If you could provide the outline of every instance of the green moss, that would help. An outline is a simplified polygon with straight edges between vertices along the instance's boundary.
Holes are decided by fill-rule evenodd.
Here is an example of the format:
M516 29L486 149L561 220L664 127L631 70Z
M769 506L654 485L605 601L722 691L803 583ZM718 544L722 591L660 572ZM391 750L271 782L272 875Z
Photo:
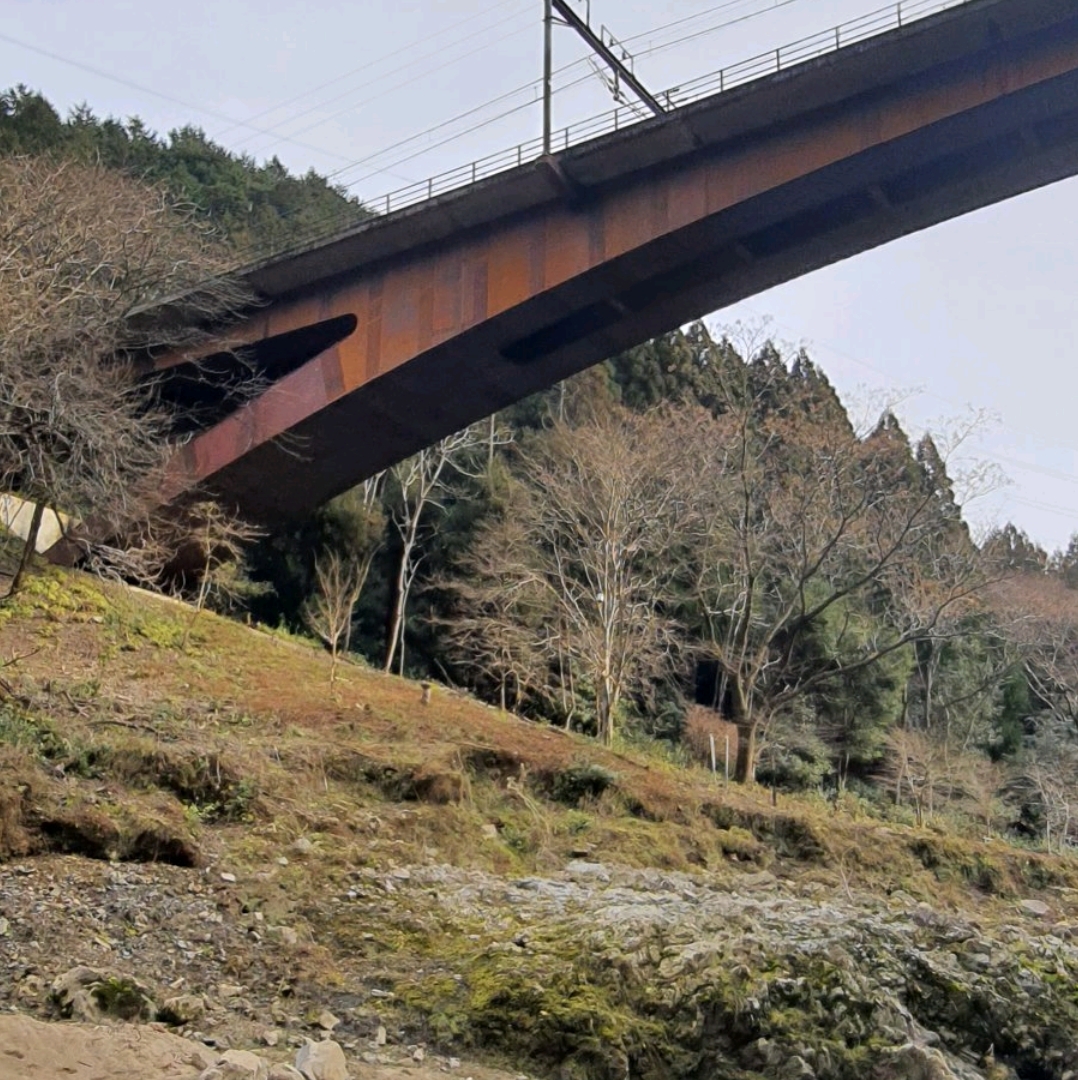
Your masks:
M614 772L595 762L580 762L572 765L554 775L550 782L550 794L554 800L572 806L576 806L586 799L598 799L605 791L616 786L618 777Z
M564 827L566 834L572 837L577 837L586 833L591 828L592 822L591 817L587 814L577 810L571 810L565 816L564 823Z
M755 837L748 830L736 826L726 829L716 830L716 839L724 855L755 862L760 865L768 865L774 859L774 852Z
M135 622L131 628L134 633L156 647L163 649L176 649L181 646L184 636L184 627L179 620L154 617L148 614Z
M941 882L953 882L970 885L990 895L1013 896L1015 892L1008 867L1004 862L956 837L929 835L919 835L909 841L909 851Z
M153 1018L154 1010L153 1004L143 989L135 980L119 976L112 976L93 985L91 992L98 1006L106 1015L127 1021Z
M529 933L526 947L502 941L487 941L474 952L450 945L455 973L439 971L397 983L396 991L403 1002L423 1009L436 1036L455 1039L476 1047L511 1047L524 1057L583 1076L598 1077L625 1075L624 1063L663 1041L662 1025L636 1011L623 993L616 967L605 963L579 941Z
M804 861L819 862L824 860L828 851L827 844L815 826L806 818L795 814L744 810L727 804L705 803L700 810L723 833L732 833L735 828L748 833L756 840L769 846L778 854Z
M114 609L103 592L92 579L47 567L28 577L19 593L0 604L0 625L12 620L43 618L56 622L70 622L103 621Z
M176 797L197 820L209 822L241 822L254 820L260 788L257 779L244 773L243 767L226 753L202 747L161 745L155 741L136 738L102 746L96 756L96 766L106 774L137 789L157 788Z
M92 777L97 775L95 750L94 746L70 735L65 735L57 722L32 710L10 701L0 702L0 744L5 744L27 751L42 761L62 766L69 775Z

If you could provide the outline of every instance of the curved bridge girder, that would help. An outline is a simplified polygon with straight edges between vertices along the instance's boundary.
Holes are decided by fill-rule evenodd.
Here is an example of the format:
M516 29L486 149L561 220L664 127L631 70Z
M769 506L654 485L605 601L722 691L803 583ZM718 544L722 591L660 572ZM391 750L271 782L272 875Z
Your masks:
M284 373L264 392L191 440L175 461L175 490L205 481L255 519L274 520L298 515L455 429L643 340L805 273L939 222L1078 172L1078 0L975 0L965 6L560 154L553 184L548 161L530 165L251 269L246 279L267 301L233 336L253 347L348 317L356 329Z

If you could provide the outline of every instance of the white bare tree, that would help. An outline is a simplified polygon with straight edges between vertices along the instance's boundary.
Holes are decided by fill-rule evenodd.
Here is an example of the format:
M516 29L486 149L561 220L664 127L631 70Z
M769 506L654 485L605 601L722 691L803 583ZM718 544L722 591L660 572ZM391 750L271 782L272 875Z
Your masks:
M476 449L486 445L489 450L509 438L484 423L479 423L442 439L390 469L388 477L395 492L391 520L399 536L400 548L392 588L384 670L390 672L396 663L401 675L405 668L405 640L408 604L413 586L424 556L423 544L427 534L436 527L433 519L442 512L450 478L456 473L466 471Z

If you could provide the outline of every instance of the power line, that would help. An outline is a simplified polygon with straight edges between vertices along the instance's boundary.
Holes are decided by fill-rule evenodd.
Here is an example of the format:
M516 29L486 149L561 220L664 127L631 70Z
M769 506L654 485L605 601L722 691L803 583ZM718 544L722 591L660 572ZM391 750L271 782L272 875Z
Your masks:
M520 4L521 0L502 0L466 18L453 23L431 34L425 34L394 50L318 85L266 108L248 118L248 122L261 119L289 105L309 97L356 75L375 67L409 51L417 46L438 38L452 31L486 16L512 3ZM218 132L213 138L219 137L241 125L237 124ZM280 124L270 125L269 130L275 130ZM294 117L284 119L282 123L286 122Z
M376 93L359 101L352 102L347 106L298 129L292 135L302 135L331 121L344 113L357 110L410 84L413 80L409 79L387 86L383 84L387 78L405 71L436 53L431 53L397 68L331 99L316 104L261 133L272 135L275 129L333 103L348 98L351 94L368 86L381 85L381 89ZM425 73L429 74L449 68L513 37L527 30L528 26L522 26L463 54L451 58L433 67L427 68ZM486 34L490 30L519 19L519 12L455 43L460 44ZM250 135L233 144L240 146L257 136ZM283 139L292 137L279 136Z
M1060 470L1027 462L986 449L980 456L990 461L1046 476L1048 478L1078 485L1078 477ZM1053 503L1040 502L1016 495L1004 494L1006 500L1047 512L1073 518L1078 522L1078 510L1065 508ZM891 376L880 369L826 342L818 341L812 347L820 347L889 380ZM958 407L958 402L928 391L922 391L923 396L936 400L953 408ZM999 426L1023 438L1038 438L1029 433L1001 421ZM775 325L783 328L797 336L797 330L778 320L773 320ZM1078 454L1073 448L1060 444L1041 444ZM742 306L760 316L750 305L742 303Z
M348 181L345 186L351 187L385 171L412 160L430 151L441 147L482 129L525 109L538 106L541 102L536 99L512 107L471 127L447 136L441 140L423 147L403 157L397 158L387 166L373 169L352 181ZM364 159L349 166L345 166L329 175L328 179L336 179L353 168L372 160L376 160L381 153L368 159ZM590 72L554 91L567 90L590 80L592 76Z
M1078 484L1078 476L1056 469L1034 463L1026 462L1000 454L993 454L993 458L997 461L1025 471L1033 472L1054 479L1073 484Z
M717 12L743 6L747 3L760 3L760 0L726 0L726 2L716 5L695 14L675 20L625 38L622 43L628 45L674 29L678 27L704 18ZM718 25L715 29L719 29L733 26L786 6L795 0L765 0L764 6ZM652 49L646 49L639 55L647 55ZM691 36L680 40L692 40Z
M200 106L114 74L81 61L51 51L0 32L0 41L10 44L94 75L143 94L147 94L183 108L212 118L229 122L237 126L250 127L252 126L204 106ZM278 141L285 141L312 152L347 161L345 156L290 138L282 138ZM273 134L254 127L253 130L261 134Z
M116 83L204 115L226 122L230 126L222 130L227 131L240 127L250 130L253 134L233 145L241 145L252 137L265 136L274 140L263 149L263 153L279 142L284 142L318 154L323 154L349 163L344 167L330 174L332 178L368 163L392 151L446 127L538 85L541 80L537 79L458 115L413 136L358 160L350 159L345 156L299 140L296 136L333 119L339 112L321 119L315 124L288 135L280 135L277 129L286 121L265 128L257 127L249 120L241 121L212 109L192 103L106 71L84 62L67 57L20 40L8 35L0 33L1 40ZM335 83L366 67L374 66L415 46L414 42L380 59L327 82L301 95L297 95L297 100ZM433 69L437 71L471 57L483 49L499 43L526 29L522 28L484 45L481 49L471 51L461 56L456 57ZM504 0L482 12L454 24L439 33L446 33L478 18L518 0ZM702 17L715 11L738 6L747 0L727 0L727 2L669 25L676 25ZM401 84L396 84L361 102L352 104L349 108L357 108L380 98L399 89ZM393 164L369 173L353 183L358 183L372 175L380 174L393 175ZM491 124L528 106L529 104L501 113L485 123ZM580 58L558 70L559 75L584 63L587 58ZM457 40L453 45L460 44L488 32L492 28L486 27L481 32ZM426 58L426 54L417 60L402 66L387 74L393 74L406 69ZM570 89L587 81L584 77L561 87L559 91ZM522 12L515 12L494 26L510 22L519 17ZM740 21L765 13L766 8L740 17ZM480 129L485 124L474 126L460 133L461 137ZM282 106L278 105L255 115L260 116L273 112ZM326 104L322 102L297 115L303 115ZM425 149L432 150L445 144L445 139ZM420 154L411 154L394 164L413 159ZM773 4L791 3L795 0L772 0ZM653 30L635 36L632 40L645 36ZM398 177L406 182L410 182L406 177ZM330 100L338 100L346 94ZM362 85L373 85L369 82ZM358 87L347 93L354 92Z
M400 149L470 116L481 112L499 102L538 85L542 80L536 79L525 85L439 123L425 130L352 162L330 174L330 179L336 179L364 165L372 163L396 149ZM481 129L531 106L534 102L527 102L478 123L453 136L448 137L398 159L387 166L372 169L359 178L347 182L345 186L353 186L374 175L389 174L394 167ZM662 48L668 48L727 26L742 23L798 1L796 0L767 0L764 6L693 34L655 47L655 52ZM698 19L720 10L729 10L751 0L728 0L688 19L678 20L674 25L684 24L692 19ZM589 80L587 76L557 88L559 94ZM560 73L587 62L585 57L558 69ZM634 36L631 40L636 40L656 31L652 30Z
M363 165L372 163L395 149L400 149L470 116L483 111L495 104L541 84L542 79L536 79L516 89L466 111L354 162L331 173L328 179L337 179ZM462 131L397 159L385 166L371 169L361 177L345 182L345 187L352 187L375 175L394 175L391 170L398 166L499 121L539 103L533 100L504 111ZM293 244L304 244L332 230L335 221L340 226L353 219L354 211L345 211L320 225L313 225L301 236L295 238ZM767 0L766 5L705 31L710 32L724 25L734 25L768 13L778 7L784 7L797 0ZM698 15L697 17L738 6L748 0L729 0ZM557 88L554 93L561 93L589 81L590 76L586 75ZM586 56L561 67L555 74L562 74L587 62Z
M646 48L638 52L637 56L647 56L656 54L686 43L693 41L754 19L773 10L799 2L801 0L775 0L773 7L761 9L694 32L678 38Z
M524 87L516 89L442 122L388 146L365 158L359 159L329 174L329 179L335 179L355 168L371 163L395 149L399 149L427 136L434 134L459 121L489 108L493 105L516 96L524 90L531 89L537 84L538 80ZM433 144L425 146L404 158L398 159L388 167L411 160L415 157L479 130L524 109L541 104L539 99L533 99L515 106ZM382 169L378 167L346 185L351 186L380 173ZM554 91L556 92L569 89L591 78L588 74Z
M1062 507L1057 504L1043 502L1015 495L1007 495L1006 500L1012 502L1045 512L1068 517L1078 522L1078 509Z
M475 114L501 101L539 86L542 80L538 78L509 92L439 123L418 133L364 157L331 174L331 178L336 178L349 172L352 168L373 162L384 155L445 128L451 124ZM794 3L799 0L768 0L768 6L745 14L702 32L708 33L755 18L781 7ZM698 18L715 11L744 4L748 0L727 0L727 2L690 18ZM582 57L557 69L554 75L561 75L587 63L587 57ZM560 93L589 81L590 75L556 88L555 93ZM359 183L382 170L373 170L364 176L349 182L349 186ZM492 123L518 110L511 110L491 119ZM413 160L419 154L413 154L404 159L399 159L393 164L399 164L406 160ZM625 40L631 41L657 31L653 30ZM479 129L479 126L467 129L462 135L470 134ZM446 144L444 140L425 149L434 149ZM658 48L672 47L679 41Z
M439 131L460 120L467 118L530 90L537 90L543 79L537 78L423 130L387 146L366 157L356 160L331 175L335 177L356 167L375 161L386 154ZM587 63L587 57L583 57L555 70L554 75L560 75ZM556 88L555 94L571 89L590 80L590 74ZM472 127L460 134L464 135L472 133L488 123L493 123L518 110L512 110L483 123ZM540 104L539 98L535 98L523 104L521 108ZM382 170L374 170L369 175L377 175Z
M348 165L329 174L326 179L335 179L354 168L370 163L387 154L446 128L451 125L528 91L536 89L543 80L535 79L440 122L430 127L387 146L364 158L352 160ZM421 154L438 147L455 138L470 134L526 108L539 104L539 99L533 99L481 122L433 146L424 147ZM591 79L589 74L555 89L555 94L573 88ZM586 57L572 62L556 70L556 75L565 73L586 63ZM392 166L372 170L364 176L348 184L350 186L372 176L387 172ZM418 153L399 160L396 164L415 158Z
M519 112L540 105L538 98L514 106L494 116L483 120L460 132L455 132L436 143L427 145L386 165L375 168L354 180L346 182L344 186L351 187L373 176L386 174L393 175L391 170L432 150L453 142ZM406 146L422 136L431 134L468 115L483 111L495 102L511 98L520 90L508 92L499 99L494 99L416 135L407 138L368 157L352 163L327 175L326 180L337 180L352 169L376 160L392 149ZM312 225L302 233L292 238L288 247L300 246L330 232L355 219L355 207L343 208L326 220ZM588 80L591 76L587 74L558 89L570 89ZM299 210L280 215L282 220L288 220ZM566 66L566 70L581 63L577 62Z

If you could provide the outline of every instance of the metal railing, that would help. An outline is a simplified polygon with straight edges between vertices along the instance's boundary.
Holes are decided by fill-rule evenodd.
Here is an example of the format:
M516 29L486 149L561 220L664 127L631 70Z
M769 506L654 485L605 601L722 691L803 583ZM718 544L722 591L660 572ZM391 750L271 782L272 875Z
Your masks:
M797 41L714 71L655 95L665 105L673 110L709 96L717 95L900 28L943 11L968 4L977 0L900 0L885 7ZM414 206L523 165L539 157L543 150L543 138L538 137L362 202L366 208L380 216ZM646 121L662 122L640 112L636 105L622 105L601 114L573 123L554 133L551 147L557 152ZM305 242L314 242L314 235Z

